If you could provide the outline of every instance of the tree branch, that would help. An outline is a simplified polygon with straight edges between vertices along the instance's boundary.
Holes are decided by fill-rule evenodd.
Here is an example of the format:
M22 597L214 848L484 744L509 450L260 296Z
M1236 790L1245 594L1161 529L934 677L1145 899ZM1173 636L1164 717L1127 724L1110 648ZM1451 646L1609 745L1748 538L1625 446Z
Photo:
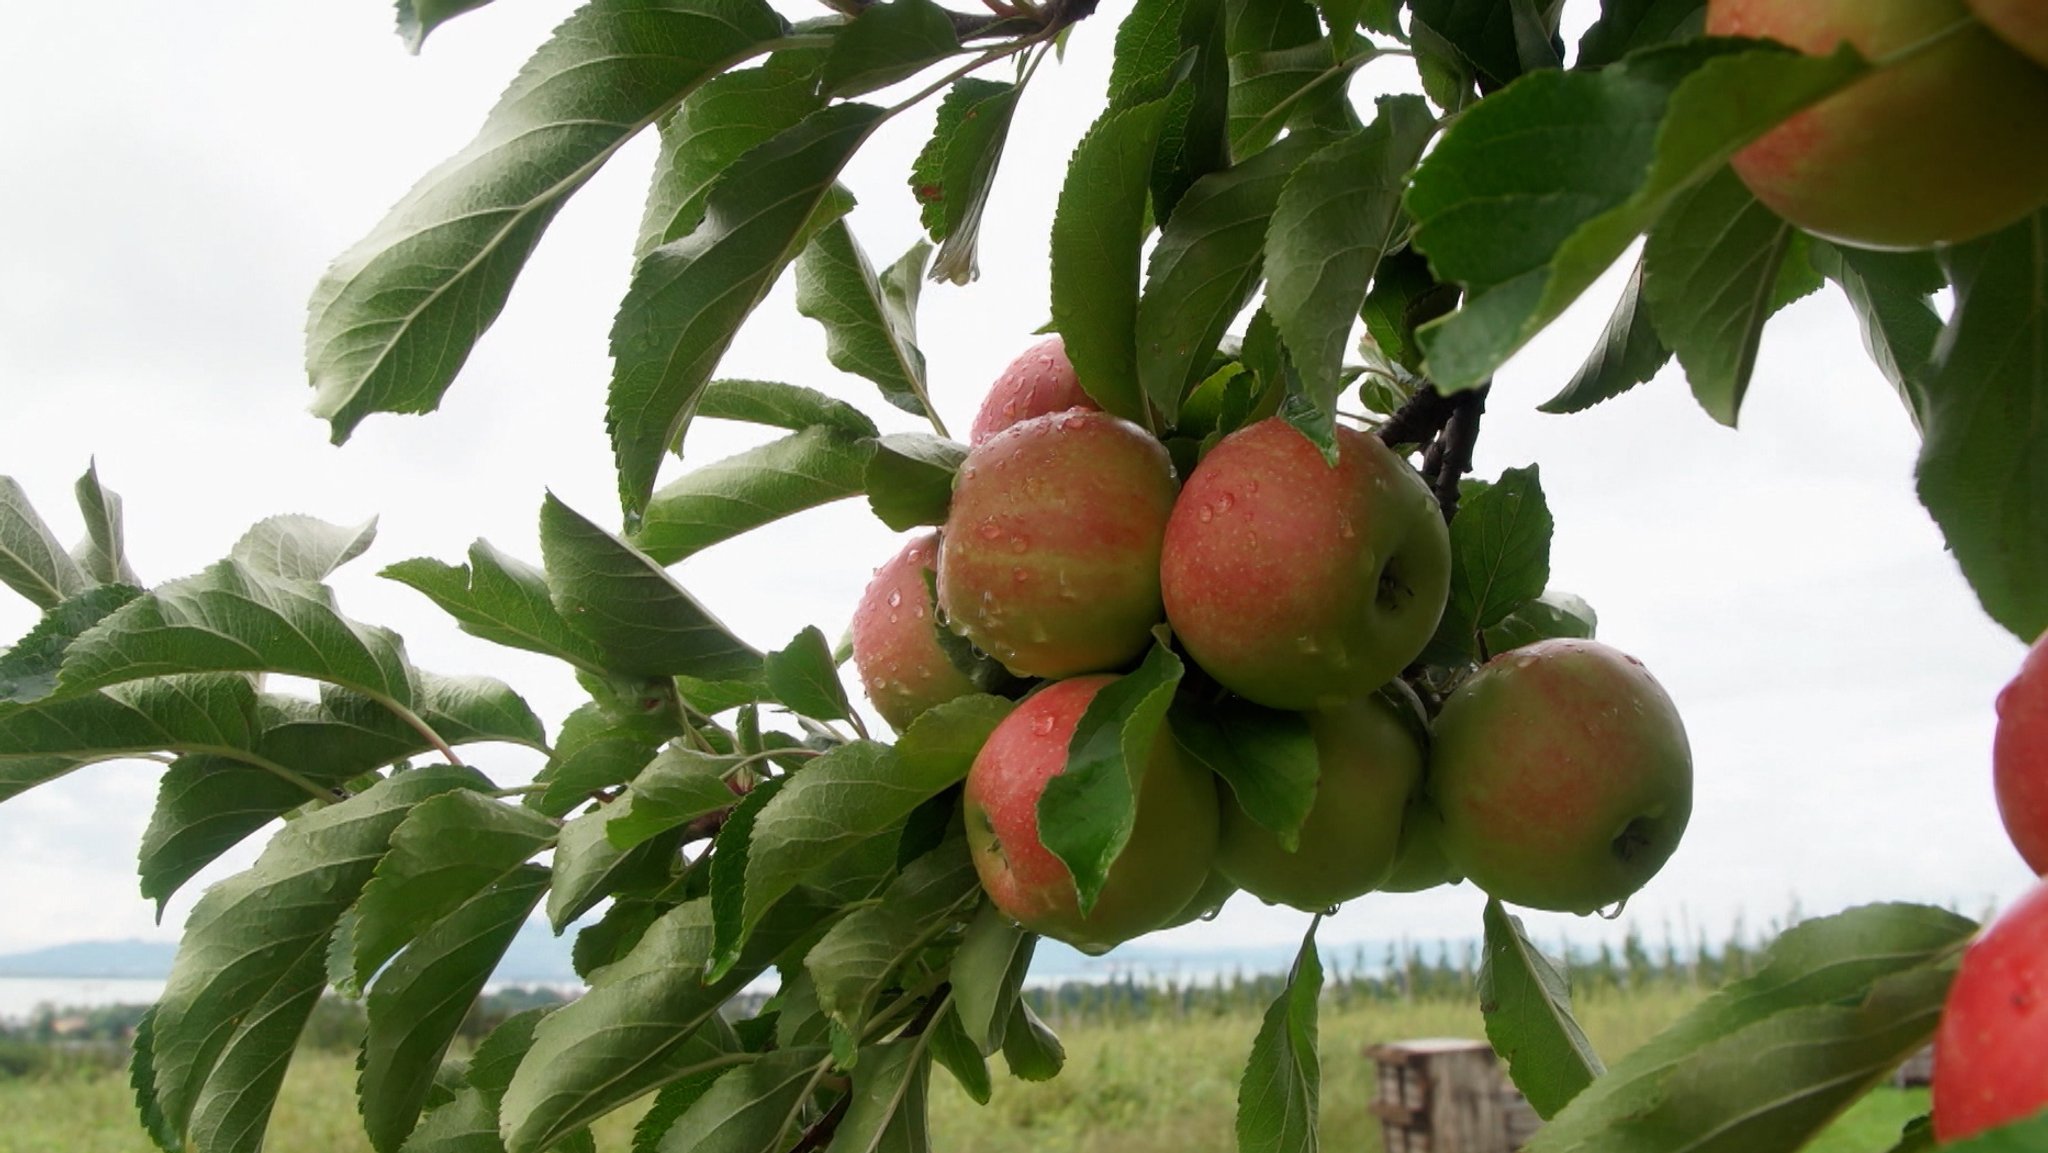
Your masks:
M1447 523L1455 516L1460 498L1459 482L1471 469L1482 417L1490 387L1490 383L1454 395L1454 407L1438 439L1430 448L1437 465L1431 481Z

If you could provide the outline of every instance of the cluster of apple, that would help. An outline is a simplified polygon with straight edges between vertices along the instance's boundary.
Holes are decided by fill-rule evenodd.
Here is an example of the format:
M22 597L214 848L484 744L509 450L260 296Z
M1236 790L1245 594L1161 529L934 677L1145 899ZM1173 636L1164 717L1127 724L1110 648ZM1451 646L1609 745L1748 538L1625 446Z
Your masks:
M2048 205L2048 26L2048 5L2036 0L1708 0L1707 34L1771 39L1809 54L1829 55L1846 43L1880 68L1791 118L1734 156L1733 168L1756 197L1785 219L1819 235L1869 248L1914 249L1963 242L1997 231Z
M1965 952L1949 994L1936 1038L1932 1109L1936 1137L1947 1143L2048 1110L2048 879L1999 917ZM2048 878L2048 634L2033 644L2017 673L1996 699L1997 723L1992 754L1994 793L2003 823L2022 859L2036 874Z
M1430 642L1445 608L1452 568L1449 534L1433 493L1407 460L1369 434L1339 428L1334 466L1302 433L1278 418L1253 423L1217 441L1180 484L1166 446L1143 429L1093 406L1055 337L1030 349L997 379L975 423L942 531L914 539L876 573L853 618L853 657L874 708L899 731L929 707L986 688L1030 692L983 746L965 783L965 825L984 886L1001 909L1024 926L1095 951L1214 909L1237 888L1269 901L1316 911L1374 890L1414 891L1467 878L1493 895L1530 907L1587 912L1622 900L1648 880L1674 849L1691 809L1691 756L1672 701L1636 660L1590 640L1546 640L1496 656L1452 691L1432 721L1400 676ZM1230 785L1189 756L1165 725L1137 783L1135 824L1092 909L1081 914L1071 873L1040 837L1038 801L1048 781L1065 770L1074 733L1091 700L1153 645L1161 622L1197 672L1180 689L1224 724L1254 708L1304 714L1319 770L1313 802L1292 844L1247 814Z

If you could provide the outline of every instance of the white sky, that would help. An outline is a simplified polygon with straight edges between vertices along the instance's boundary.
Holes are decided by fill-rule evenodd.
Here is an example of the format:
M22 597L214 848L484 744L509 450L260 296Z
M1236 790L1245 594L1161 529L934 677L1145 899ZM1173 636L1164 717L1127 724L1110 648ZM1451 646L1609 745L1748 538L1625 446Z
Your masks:
M294 510L345 523L381 516L377 547L336 579L345 612L404 632L416 663L441 672L492 672L522 690L552 727L578 697L561 667L462 636L422 597L373 575L384 564L422 554L455 561L477 535L536 560L535 512L545 489L606 524L618 521L602 414L608 321L625 285L652 141L627 148L562 214L436 416L372 418L339 450L309 415L300 339L305 300L326 261L359 238L419 175L464 144L531 47L571 8L558 0L507 0L441 29L418 60L404 54L381 0L305 0L291 5L114 3L14 6L0 55L0 473L17 477L67 541L81 532L69 489L91 458L127 503L131 555L151 583L198 570L261 516ZM1951 903L1973 914L2022 892L2030 878L1999 828L1988 781L1992 701L2023 649L1983 615L1911 491L1915 437L1900 405L1864 357L1852 317L1833 291L1789 309L1770 328L1739 434L1704 417L1675 372L1589 414L1564 419L1536 413L1593 343L1617 287L1612 279L1500 375L1477 456L1480 476L1536 460L1556 519L1552 582L1594 603L1604 639L1644 659L1683 709L1696 753L1697 805L1684 846L1627 911L1655 940L1667 924L1709 931L1893 897ZM938 404L964 430L984 386L1047 317L1046 238L1060 174L1102 88L1113 26L1129 5L1112 1L1076 31L1064 66L1047 65L1021 107L985 232L978 285L927 286L921 324ZM253 858L253 841L185 888L160 927L137 890L132 856L154 800L150 765L98 766L0 807L0 953L78 939L173 936L200 888ZM892 536L854 502L804 515L680 565L679 576L753 644L776 647L808 622L837 637L871 568L893 552ZM737 341L723 372L816 386L888 415L871 386L829 369L817 325L797 315L786 279ZM903 175L929 129L929 114L903 116L853 165L854 229L880 265L917 235ZM1465 887L1357 900L1324 926L1323 941L1476 936L1482 897ZM1201 949L1296 938L1307 917L1240 897L1217 919L1152 942ZM698 460L738 451L757 434L707 423L690 440ZM1600 922L1535 914L1533 928L1589 942L1615 930ZM0 593L0 639L34 623L27 604ZM1368 69L1353 94L1410 81L1396 60ZM518 779L532 759L478 750L475 763Z

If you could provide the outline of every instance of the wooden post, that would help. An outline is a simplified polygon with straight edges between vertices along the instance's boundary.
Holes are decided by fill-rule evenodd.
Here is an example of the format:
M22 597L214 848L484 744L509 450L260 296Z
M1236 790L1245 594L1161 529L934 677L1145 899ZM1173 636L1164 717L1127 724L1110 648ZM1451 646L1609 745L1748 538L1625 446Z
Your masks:
M1369 1047L1367 1053L1376 1063L1377 1089L1371 1109L1381 1119L1385 1153L1511 1153L1531 1137L1539 1123L1528 1104L1506 1079L1489 1044L1462 1039L1425 1039Z

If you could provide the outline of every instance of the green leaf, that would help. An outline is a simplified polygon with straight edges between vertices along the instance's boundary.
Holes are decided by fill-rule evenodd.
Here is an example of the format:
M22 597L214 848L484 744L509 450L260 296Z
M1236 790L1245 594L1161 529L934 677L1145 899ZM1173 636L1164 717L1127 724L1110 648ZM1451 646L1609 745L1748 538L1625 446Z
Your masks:
M0 704L33 702L53 693L64 656L73 641L118 609L143 594L143 590L126 584L102 584L72 597L49 609L27 635L0 654Z
M1051 315L1084 390L1101 408L1119 416L1143 422L1146 412L1138 377L1136 332L1140 264L1151 168L1166 110L1162 100L1104 113L1073 152L1060 193L1051 238Z
M1541 594L1549 578L1549 551L1554 524L1541 487L1537 466L1505 470L1499 481L1464 500L1450 526L1453 563L1449 598L1440 625L1425 658L1440 664L1473 656L1481 632L1499 625L1516 610Z
M707 981L703 975L714 944L710 901L700 899L677 907L654 923L628 956L603 970L588 993L544 1019L535 1032L533 1047L512 1078L503 1103L503 1125L508 1153L539 1153L576 1128L649 1091L713 1067L738 1063L716 1042L719 1010L726 1000L758 976L773 959L814 928L819 910L805 902L790 902L763 923L743 958L725 976Z
M2039 578L2048 568L2048 447L2035 432L2048 417L2048 211L1993 236L1948 250L1944 260L1955 291L1955 306L1928 373L1924 440L1917 468L1918 492L1987 613L2026 644L2048 630L2048 583Z
M1208 174L1193 183L1163 230L1148 262L1145 287L1136 311L1137 376L1144 396L1169 425L1177 418L1182 400L1207 371L1210 359L1231 323L1249 301L1260 280L1269 221L1287 181L1318 142L1312 137L1292 137L1228 169Z
M827 336L827 357L835 367L874 382L890 405L929 420L935 411L927 394L926 359L917 346L915 317L924 266L931 248L920 240L880 278L842 218L821 229L796 260L797 310L820 323Z
M411 53L418 54L427 36L440 25L464 13L485 6L491 0L397 0L397 31Z
M1820 288L1821 280L1808 259L1805 235L1757 201L1731 169L1725 168L1680 197L1651 230L1644 250L1642 291L1660 339L1675 352L1701 405L1720 423L1734 427L1754 366L1765 322L1783 306Z
M1813 267L1840 286L1860 320L1865 347L1872 360L1900 395L1917 429L1924 429L1928 402L1924 383L1944 324L1931 296L1946 285L1947 277L1933 252L1876 252L1814 240L1809 243Z
M249 678L239 676L195 675L151 679L116 686L101 692L47 699L24 705L0 706L0 760L62 756L103 760L140 753L167 751L208 752L253 758L258 725L256 692Z
M1001 1048L1019 998L1021 984L1028 972L1037 939L1008 918L992 902L983 904L964 934L950 971L955 1009L967 1035L984 1057Z
M1320 1068L1317 1050L1317 1015L1323 972L1313 937L1320 918L1310 927L1291 970L1286 987L1266 1011L1239 1088L1236 1129L1241 1153L1306 1153L1320 1148L1317 1133L1320 1087Z
M1244 158L1270 145L1283 129L1317 127L1349 133L1358 127L1346 96L1347 81L1358 69L1379 55L1371 47L1348 53L1338 51L1330 39L1315 39L1293 46L1233 54L1230 59L1229 135L1234 154Z
M556 823L521 807L496 801L477 793L458 790L415 805L391 835L389 850L378 864L355 909L353 940L353 981L360 988L409 942L492 887L524 887L532 878L513 885L514 874L525 876L525 861L552 845L558 831ZM528 906L538 901L541 892L535 888Z
M1406 201L1419 226L1414 239L1440 278L1464 284L1469 294L1464 309L1421 331L1431 377L1444 389L1473 388L1577 298L1686 189L1716 172L1736 150L1762 131L1863 75L1868 69L1852 52L1820 58L1718 42L1663 50L1594 73L1543 71L1525 77L1463 114L1418 169Z
M59 756L0 759L0 802L4 802L36 786L48 783L90 763L93 759Z
M595 0L572 15L522 69L469 146L423 178L368 236L334 262L316 288L310 306L306 357L318 415L330 420L339 441L371 412L426 412L436 407L476 340L501 312L517 273L557 211L627 140L662 117L698 84L753 54L784 30L783 20L760 0Z
M636 260L658 246L687 237L703 220L707 197L721 175L744 154L793 126L824 105L817 88L825 53L817 49L785 49L771 55L758 66L719 73L692 91L660 125L661 145L634 251Z
M594 644L612 671L644 676L685 675L709 680L754 678L760 671L761 654L740 640L670 577L660 564L576 513L551 494L546 498L541 515L541 542L553 604L570 626Z
M2048 1114L2043 1114L1969 1138L1945 1144L1941 1147L1947 1153L2023 1153L2043 1147L2043 1143L2048 1141Z
M1167 110L1154 156L1150 184L1154 219L1162 226L1170 222L1184 196L1195 182L1232 164L1228 131L1230 82L1225 31L1225 0L1182 0L1178 36L1182 51L1166 98Z
M708 547L806 510L859 494L873 449L871 441L820 425L697 468L655 492L632 543L659 564L671 565Z
M76 640L67 652L59 679L59 692L74 693L154 676L210 671L269 672L296 675L344 687L403 708L413 701L412 673L399 638L387 630L356 624L337 612L331 591L323 585L271 575L231 559L217 563L198 575L169 582L124 606Z
M1382 98L1374 124L1311 155L1288 181L1276 204L1266 236L1266 308L1276 321L1310 395L1326 412L1334 410L1345 349L1374 273L1407 224L1400 200L1408 176L1434 132L1435 122L1420 96Z
M924 1134L929 1079L931 1035L929 1031L910 1038L901 1038L862 1049L850 1090L851 1101L827 1149L831 1153L907 1153L928 1148Z
M716 1078L676 1120L655 1148L666 1153L764 1153L780 1148L797 1128L798 1108L816 1087L830 1057L822 1048L783 1049L763 1055Z
M74 550L73 558L89 579L100 585L118 584L136 586L142 583L130 565L126 552L121 497L102 486L94 463L75 485L76 498L87 529L87 538Z
M858 845L897 826L923 801L963 779L968 765L954 758L918 758L874 742L856 741L817 757L764 804L753 823L746 862L744 905L737 938L722 938L716 973L732 963L753 928L791 889Z
M1479 979L1479 995L1489 1041L1504 1059L1516 1084L1541 1117L1550 1118L1605 1070L1572 1014L1568 979L1557 963L1545 955L1529 939L1519 919L1507 913L1498 900L1489 900L1484 910L1485 952Z
M653 1103L635 1126L632 1153L655 1153L663 1136L729 1069L713 1068L671 1083L660 1090Z
M977 236L1023 86L970 77L954 82L939 106L933 134L911 167L910 186L921 208L922 223L933 240L941 243L929 271L932 279L963 285L978 277Z
M593 701L580 707L565 720L547 764L540 775L546 786L538 798L528 803L549 816L562 817L590 799L593 793L627 782L646 767L666 740L681 733L677 718L665 710L649 713L610 709Z
M1439 283L1429 270L1428 262L1410 246L1383 258L1361 314L1369 335L1385 357L1411 373L1420 372L1424 356L1416 332L1420 323L1443 312L1457 301L1458 289Z
M413 558L388 566L379 574L425 594L458 622L462 631L505 646L552 656L588 671L602 672L604 657L593 642L569 626L549 597L545 574L539 569L504 553L480 539L469 548L469 565L449 565L430 558Z
M1084 916L1093 907L1109 870L1123 848L1133 825L1138 787L1185 667L1165 645L1154 645L1138 669L1099 690L1091 700L1071 738L1066 769L1047 783L1038 802L1038 825L1047 848L1057 855L1072 873Z
M613 893L635 883L657 885L669 879L680 842L680 831L655 836L627 850L615 846L607 837L606 826L612 814L609 804L564 823L558 835L552 884L546 905L549 923L557 934Z
M378 1150L397 1150L417 1122L433 1078L458 1028L513 939L549 885L547 869L526 864L477 893L421 934L377 979L367 998L368 1029L357 1084L365 1130Z
M628 521L640 513L653 490L660 459L680 441L702 390L741 325L814 232L849 207L832 197L838 173L886 113L865 104L840 104L819 111L733 162L708 194L703 222L688 236L651 250L639 261L611 333L615 369L606 412Z
M254 755L202 752L181 756L163 776L149 827L144 834L139 857L142 895L162 904L205 865L271 821L309 802L308 786L338 790L381 766L430 751L424 736L374 700L329 687L318 702L267 694L256 699ZM538 747L543 743L540 723L523 701L501 683L480 678L448 678L420 672L417 681L419 716L450 745L492 740ZM291 777L276 772L278 766L288 767Z
M1005 1061L1012 1075L1025 1082L1046 1082L1057 1076L1065 1062L1065 1051L1057 1036L1037 1015L1026 1001L1019 999L1012 1004L1010 1021L1002 1036L1002 1049Z
M729 813L717 831L712 848L708 882L715 941L708 973L717 978L721 959L736 957L744 946L751 926L747 923L748 873L753 829L761 811L793 778L786 775L758 781Z
M1109 110L1116 111L1157 100L1171 89L1185 48L1181 31L1188 0L1138 0L1116 29L1107 96Z
M875 438L879 433L873 421L857 408L813 389L770 381L723 379L711 381L702 391L697 416L759 424L800 433L817 425L858 438Z
M798 715L822 721L850 719L853 715L852 707L838 673L829 642L816 626L807 626L784 649L768 654L765 664L766 683L777 700Z
M1267 709L1231 696L1215 703L1183 697L1175 701L1170 712L1170 727L1184 754L1226 782L1246 815L1275 834L1289 851L1296 849L1300 827L1314 804L1320 772L1317 750L1304 714Z
M1482 632L1486 651L1495 655L1545 639L1558 638L1593 639L1597 626L1597 616L1590 604L1574 594L1547 589L1538 597L1523 604L1497 625Z
M619 801L607 809L606 837L618 849L630 849L663 832L710 813L736 805L738 798L726 780L739 759L713 755L682 747L667 748L640 771Z
M1474 3L1469 0L1410 0L1411 16L1419 38L1423 29L1447 46L1466 70L1494 86L1508 85L1526 70L1518 47L1512 3Z
M1691 38L1702 32L1707 0L1603 0L1601 18L1592 25L1581 39L1575 67L1585 69L1604 67L1637 50Z
M1948 977L1945 966L1976 927L1966 919L1925 905L1870 905L1796 925L1779 937L1758 974L1723 988L1643 1046L1633 1051L1573 1099L1531 1142L1526 1153L1651 1153L1656 1150L1796 1148L1821 1124L1921 1044L1934 1025ZM1700 1133L1679 1134L1685 1119L1727 1130L1722 1141L1702 1142ZM1767 1126L1768 1138L1750 1126Z
M39 608L47 610L89 589L94 582L65 550L34 509L20 485L10 477L0 476L0 580Z
M936 849L910 863L875 903L856 909L832 927L806 955L803 963L813 982L821 1010L849 1035L859 1037L880 994L889 987L892 975L938 937L949 932L979 900L982 892L963 837L953 836Z
M936 1062L946 1068L967 1095L979 1105L987 1105L991 1099L993 1088L986 1059L966 1033L957 1012L957 1005L950 1005L931 1025L931 1050Z
M361 555L374 542L376 523L374 519L355 526L339 526L307 516L285 515L268 518L251 527L230 549L229 557L247 569L290 580L320 582L341 566Z
M355 900L387 846L391 834L413 804L454 789L485 785L472 771L441 767L399 775L350 800L303 816L276 834L252 868L211 888L190 914L176 960L153 1019L151 1061L158 1101L169 1129L190 1135L220 1117L208 1105L250 1088L224 1060L239 1055L242 1039L262 1043L266 1009L275 1013L309 995L315 998L325 982L325 949L339 917ZM275 1095L275 1081L252 1098ZM284 1062L271 1052L280 1079Z
M825 63L821 90L829 97L845 97L863 94L899 82L962 50L947 11L930 0L887 0L859 9L856 17L837 31Z
M192 1108L185 1147L205 1153L258 1153L278 1093L301 1034L323 989L324 957L319 949L296 955L291 966L261 998L241 1012Z
M949 509L955 475L967 454L966 447L948 439L913 433L886 435L877 440L862 482L872 511L885 525L899 532L926 525L943 525Z
M1596 347L1565 388L1538 408L1545 413L1566 414L1582 411L1649 381L1671 358L1671 350L1658 335L1652 319L1649 301L1643 294L1645 263L1639 259Z

